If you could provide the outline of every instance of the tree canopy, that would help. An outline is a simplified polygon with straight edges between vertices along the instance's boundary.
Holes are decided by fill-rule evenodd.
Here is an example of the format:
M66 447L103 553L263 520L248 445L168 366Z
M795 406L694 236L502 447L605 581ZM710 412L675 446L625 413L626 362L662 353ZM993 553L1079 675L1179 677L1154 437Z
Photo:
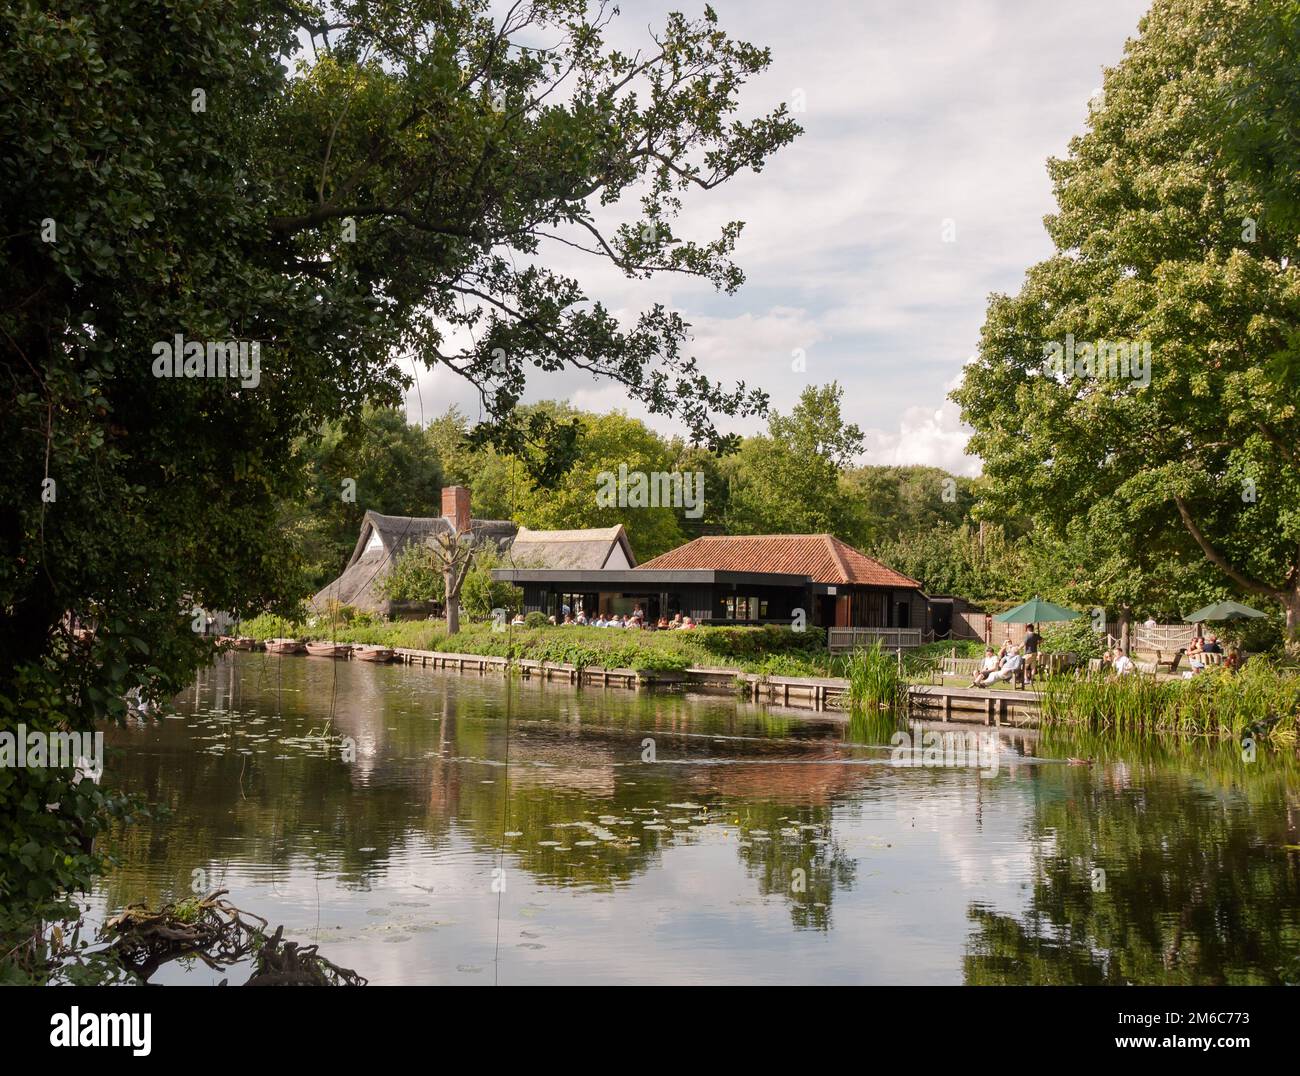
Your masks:
M1122 559L1128 582L1112 591L1115 601L1134 602L1160 581L1201 560L1204 576L1224 587L1281 602L1292 634L1300 630L1300 304L1295 201L1296 108L1294 73L1300 66L1296 8L1278 1L1156 0L1118 66L1106 72L1103 95L1066 158L1049 163L1059 210L1046 221L1056 253L1030 269L1018 295L992 297L978 355L954 396L976 433L968 446L984 460L992 511L1027 511L1055 539L1080 526Z
M767 50L729 38L709 8L696 20L672 14L629 56L605 41L614 9L582 0L536 0L497 12L486 0L431 0L256 3L251 0L134 0L60 8L20 0L0 12L0 199L5 224L0 272L0 429L8 459L0 487L0 691L6 721L31 708L33 721L82 728L124 713L131 688L160 698L181 687L210 651L191 629L193 606L247 613L292 601L304 586L300 544L284 540L284 504L306 496L305 458L293 446L328 423L365 424L366 405L395 406L421 366L443 366L472 381L484 400L488 436L540 463L540 478L557 476L546 442L563 447L572 430L514 415L527 371L589 370L705 444L717 441L716 416L762 411L763 393L706 379L687 350L687 324L660 304L617 319L584 281L549 268L548 250L583 250L589 264L637 277L686 274L732 292L744 278L733 257L740 221L701 237L677 233L683 202L756 170L799 133L782 104L753 118L738 114L739 89L770 62ZM35 835L43 857L80 847L89 825L63 774L0 772L0 901L20 916L53 891L43 883L27 894L35 860L8 855ZM257 363L230 377L225 359L239 351Z

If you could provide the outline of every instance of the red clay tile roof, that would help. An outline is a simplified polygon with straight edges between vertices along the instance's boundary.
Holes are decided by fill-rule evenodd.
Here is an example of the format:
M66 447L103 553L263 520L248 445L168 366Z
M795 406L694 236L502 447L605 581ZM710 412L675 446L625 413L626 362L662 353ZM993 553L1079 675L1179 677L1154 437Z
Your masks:
M806 535L704 536L641 564L638 569L703 569L783 573L809 576L816 582L830 584L852 584L914 588L921 583L893 570L828 534Z

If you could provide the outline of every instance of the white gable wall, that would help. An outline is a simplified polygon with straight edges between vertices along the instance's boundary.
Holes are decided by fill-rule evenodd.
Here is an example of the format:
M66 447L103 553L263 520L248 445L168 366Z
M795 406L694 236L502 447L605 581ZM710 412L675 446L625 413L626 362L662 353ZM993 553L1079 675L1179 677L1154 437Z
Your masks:
M632 567L625 553L621 542L615 542L603 568L612 570L617 569L627 569Z

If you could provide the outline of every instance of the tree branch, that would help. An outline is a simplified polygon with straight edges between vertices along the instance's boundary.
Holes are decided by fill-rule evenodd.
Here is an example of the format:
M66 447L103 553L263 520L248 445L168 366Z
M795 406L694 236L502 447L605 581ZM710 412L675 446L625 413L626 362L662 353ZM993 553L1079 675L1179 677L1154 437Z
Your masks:
M1186 528L1201 549L1207 559L1240 586L1251 592L1278 599L1283 596L1283 592L1248 577L1230 565L1226 559L1213 547L1192 518L1186 503L1182 497L1176 495L1173 499Z

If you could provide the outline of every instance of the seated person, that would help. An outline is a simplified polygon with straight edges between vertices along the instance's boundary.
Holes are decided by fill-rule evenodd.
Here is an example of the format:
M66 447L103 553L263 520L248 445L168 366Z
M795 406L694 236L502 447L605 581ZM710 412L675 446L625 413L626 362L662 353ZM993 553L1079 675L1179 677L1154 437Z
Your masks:
M593 623L594 627L602 628L606 626L606 622L604 618L603 614L598 614L596 619Z
M1007 653L997 670L989 674L983 682L983 687L996 682L1014 680L1023 667L1023 659L1015 646L1008 644Z
M1225 667L1232 671L1238 671L1244 664L1246 659L1244 654L1238 645L1234 644L1225 658L1223 663Z
M680 626L683 629L692 629L696 627L696 624L690 616L686 616Z
M1208 653L1223 654L1223 649L1215 634L1211 634L1208 638L1203 647L1203 652Z
M1186 652L1188 663L1193 672L1199 671L1205 667L1206 663L1201 655L1204 653L1204 640L1198 636L1193 638Z
M989 675L998 670L1000 662L992 647L986 647L985 655L971 685L973 687L982 686Z
M585 626L589 624L589 622L584 610L579 609L575 619L575 623L580 626Z
M1113 671L1118 676L1127 675L1135 671L1135 666L1130 656L1121 651L1116 654L1113 661Z
M548 623L553 626L557 625L557 619L555 615L550 615L548 618Z
M525 625L525 620L522 613L517 613L511 621L512 626L521 626Z
M661 615L656 625L658 630L668 630L670 626L668 619L664 616Z
M575 622L573 616L567 613L564 616L563 624L566 626L572 626Z

